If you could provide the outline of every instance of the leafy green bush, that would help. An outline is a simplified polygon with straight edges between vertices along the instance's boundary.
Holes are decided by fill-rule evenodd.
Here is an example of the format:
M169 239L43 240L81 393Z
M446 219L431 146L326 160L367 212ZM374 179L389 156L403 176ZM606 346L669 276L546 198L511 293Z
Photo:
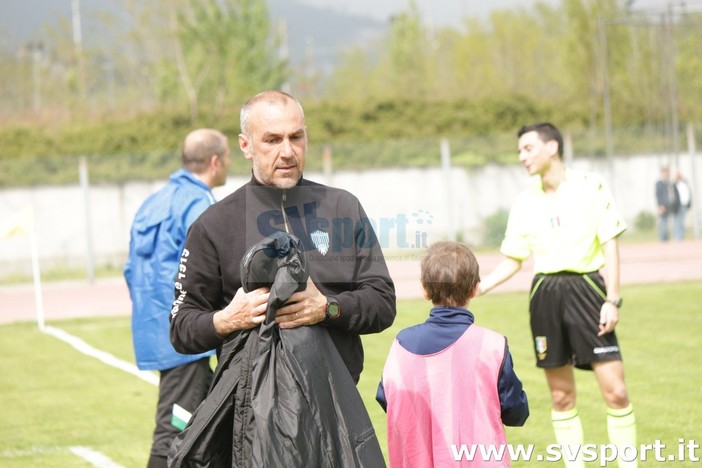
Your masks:
M484 219L484 229L482 245L484 247L499 247L503 239L506 228L509 215L509 210L501 208Z
M427 167L440 165L440 140L449 138L453 166L476 167L489 163L512 164L516 162L515 131L521 124L538 119L540 115L552 115L545 105L533 103L528 99L506 96L499 99L440 101L405 100L356 103L320 102L305 103L310 145L306 168L311 171L321 170L323 149L327 146L331 147L334 170L362 170L383 167ZM251 169L247 160L237 156L238 117L234 108L222 116L202 115L194 122L179 112L164 110L131 116L107 117L93 121L51 126L19 124L0 126L0 187L75 183L77 179L77 160L81 155L89 158L91 182L114 182L161 179L178 167L181 142L190 130L200 127L216 127L228 135L234 153L232 174L246 174ZM575 155L603 156L605 144L601 134L583 128L575 115L558 121L563 130L571 130ZM652 145L661 139L655 129L626 128L618 130L615 144L618 153L642 151L641 144Z
M635 217L634 225L637 231L646 232L652 231L655 227L656 223L656 216L649 212L643 211Z

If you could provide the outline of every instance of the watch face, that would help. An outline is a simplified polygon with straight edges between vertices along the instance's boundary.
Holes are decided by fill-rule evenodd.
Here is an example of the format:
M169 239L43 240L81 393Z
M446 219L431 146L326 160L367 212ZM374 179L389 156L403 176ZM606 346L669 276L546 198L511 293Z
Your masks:
M326 314L328 318L332 318L333 319L337 318L340 314L340 311L339 304L334 302L329 302L327 306L327 309Z

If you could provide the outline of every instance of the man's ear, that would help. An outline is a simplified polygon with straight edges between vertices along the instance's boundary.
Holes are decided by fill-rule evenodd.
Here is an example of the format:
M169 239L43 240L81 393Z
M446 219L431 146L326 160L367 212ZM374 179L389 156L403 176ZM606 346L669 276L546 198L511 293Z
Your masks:
M550 154L555 156L559 156L559 146L557 141L555 140L551 140L546 143L547 150L548 148Z
M218 155L215 154L210 157L209 164L210 169L215 170L222 164L222 158Z
M249 139L243 134L239 134L239 146L246 159L250 160L252 159L251 150L251 145Z

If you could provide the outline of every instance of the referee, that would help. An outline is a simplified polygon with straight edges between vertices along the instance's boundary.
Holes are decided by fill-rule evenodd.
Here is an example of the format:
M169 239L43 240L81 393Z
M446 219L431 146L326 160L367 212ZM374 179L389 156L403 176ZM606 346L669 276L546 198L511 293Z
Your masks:
M485 293L507 280L520 270L524 260L533 254L535 274L530 291L530 320L537 366L544 369L552 400L552 420L557 442L562 446L583 447L583 431L576 404L576 388L573 368L593 370L607 406L607 425L610 442L620 447L636 444L636 424L633 408L628 397L621 354L614 330L619 320L622 298L620 292L618 237L627 227L617 208L610 191L600 175L565 168L562 158L563 139L560 131L551 123L537 123L520 128L518 135L519 159L531 176L538 176L512 207L501 249L504 258L481 283L480 294ZM584 467L583 460L566 461L567 467ZM619 460L619 467L635 467L638 463ZM602 268L606 279L599 273Z

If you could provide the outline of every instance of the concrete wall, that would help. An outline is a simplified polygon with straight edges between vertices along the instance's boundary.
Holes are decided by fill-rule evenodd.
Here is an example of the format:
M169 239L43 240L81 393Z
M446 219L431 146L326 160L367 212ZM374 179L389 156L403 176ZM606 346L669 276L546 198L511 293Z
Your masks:
M522 166L488 166L476 169L452 168L448 176L441 168L411 169L393 169L334 173L327 177L318 173L305 174L309 179L347 189L358 196L375 226L384 248L391 250L414 247L449 237L449 232L455 232L465 241L477 246L482 239L484 219L502 208L508 209L529 180ZM91 244L95 263L121 265L126 257L131 221L138 207L148 195L162 186L165 181L137 182L115 185L90 186L86 196L79 186L17 188L0 190L0 221L30 205L35 211L37 243L42 267L86 265ZM616 158L611 166L605 161L578 159L569 163L572 167L601 173L609 180L621 211L631 226L640 211L655 213L654 184L658 177L660 165L669 160L666 155ZM28 236L19 235L0 240L0 278L14 273L27 274L31 272ZM680 167L691 183L702 180L702 159L698 153L695 158L696 179L692 173L693 161L689 155L680 156ZM222 199L249 179L236 177L229 179L226 185L215 190L216 198ZM700 188L693 186L693 211L701 212ZM694 224L694 212L688 216L688 224Z

